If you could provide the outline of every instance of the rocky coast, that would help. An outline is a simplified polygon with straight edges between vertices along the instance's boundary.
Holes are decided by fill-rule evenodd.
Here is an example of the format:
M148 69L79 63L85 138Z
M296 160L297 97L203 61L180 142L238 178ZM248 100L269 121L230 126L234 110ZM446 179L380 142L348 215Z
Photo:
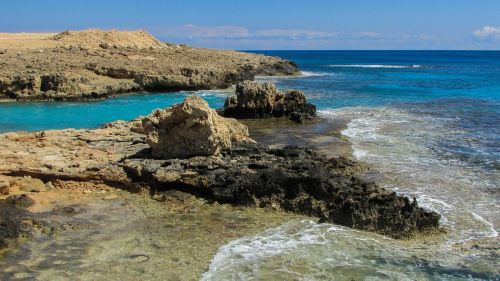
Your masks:
M162 42L145 31L121 31L85 30L83 31L67 31L56 34L0 34L0 100L12 101L41 100L56 100L60 101L101 99L114 95L130 92L150 92L225 88L240 81L251 80L257 75L291 75L299 73L296 65L292 62L279 58L233 51L196 48Z
M5 178L2 184L3 192L7 198L1 202L7 213L25 209L37 202L25 194L8 196L11 183L27 182L28 187L19 189L29 192L44 192L47 186L67 181L93 185L102 185L155 195L174 190L190 194L208 201L224 204L272 209L316 217L321 221L335 223L364 230L376 232L397 238L412 236L417 233L437 230L440 215L420 208L415 201L395 194L362 179L363 167L356 162L344 157L327 158L308 148L288 146L281 148L272 148L257 143L250 137L247 127L233 119L221 117L199 97L189 97L182 103L163 110L157 110L150 115L128 122L121 121L108 124L99 129L89 130L70 129L27 133L8 133L0 136L3 146L1 154L0 173L11 178ZM2 229L3 239L19 234L19 218ZM9 215L3 218L17 218Z
M211 109L202 98L191 96L183 102L130 121L116 121L95 129L70 129L0 134L0 239L2 279L14 278L63 279L78 275L84 279L111 278L162 280L197 280L207 267L218 247L239 237L255 234L288 221L307 218L322 223L333 223L398 239L407 238L440 231L438 214L421 208L416 201L386 190L366 178L367 167L350 158L350 145L340 138L339 130L342 125L319 122L315 106L307 102L303 92L292 90L282 93L272 84L259 84L249 81L256 75L289 75L299 73L294 63L277 58L229 51L199 49L160 42L145 32L89 31L45 35L30 42L29 47L0 45L1 63L14 66L0 70L0 98L7 100L88 100L128 92L190 90L219 88L237 84L235 95L228 97L223 109ZM306 127L310 128L301 140L295 133Z

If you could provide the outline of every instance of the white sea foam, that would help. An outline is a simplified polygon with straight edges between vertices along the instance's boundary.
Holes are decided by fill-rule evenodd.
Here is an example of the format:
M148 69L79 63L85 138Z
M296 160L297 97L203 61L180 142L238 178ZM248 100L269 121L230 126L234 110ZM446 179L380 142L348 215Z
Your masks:
M291 222L256 236L236 240L220 248L209 267L209 271L203 275L202 280L259 280L267 278L274 280L322 280L334 275L340 279L350 280L360 277L348 275L357 271L366 272L367 280L379 280L380 276L371 273L383 273L386 279L405 280L428 280L427 273L438 268L458 268L469 261L466 255L462 256L449 246L473 240L480 244L483 238L498 237L497 227L500 208L496 198L481 191L481 187L495 185L495 180L489 181L480 170L462 163L439 158L428 144L446 134L451 134L448 119L429 116L416 115L402 109L387 107L354 107L319 111L322 118L340 118L347 121L347 128L341 132L351 140L355 157L370 164L385 176L378 181L381 186L416 199L420 206L442 214L441 223L452 230L444 236L445 243L440 238L430 244L418 244L418 247L378 235L335 226L328 232L329 226L319 225L314 222ZM423 257L430 266L420 264ZM451 272L445 271L442 276L446 276Z
M331 72L321 72L305 71L301 71L301 75L297 76L257 76L255 77L255 81L260 83L267 82L277 82L281 80L296 79L300 79L309 78L320 77L335 76L338 74Z
M334 73L324 72L319 72L305 71L301 71L302 76L305 77L318 77L331 76L335 75Z
M393 65L373 64L333 64L327 66L331 67L335 67L352 68L391 68L395 69L410 68L426 68L430 66L416 65Z
M450 124L454 119L417 115L413 114L402 109L386 107L373 108L367 107L354 107L334 110L320 111L321 115L326 118L342 118L348 121L347 128L341 132L351 140L354 156L371 164L384 175L384 179L380 184L401 194L416 198L420 206L437 212L442 215L441 223L452 226L454 230L448 239L457 242L498 235L495 229L500 215L500 209L495 198L486 194L481 190L493 190L497 189L498 176L487 174L481 169L464 163L457 159L443 159L435 154L436 144L445 135L453 137L462 133L455 130L450 130ZM481 213L481 216L470 215Z
M485 219L481 216L474 212L470 212L473 218L479 222L487 226L490 229L484 234L488 237L498 237L498 233L495 229L494 224L489 221Z
M245 264L251 264L258 260L273 256L280 255L302 246L321 245L328 243L325 234L331 232L342 231L343 227L322 225L312 221L304 221L300 222L290 222L275 228L270 229L254 237L247 237L235 240L221 247L213 258L208 271L202 275L201 280L217 280L216 273L227 270L231 268L237 268Z

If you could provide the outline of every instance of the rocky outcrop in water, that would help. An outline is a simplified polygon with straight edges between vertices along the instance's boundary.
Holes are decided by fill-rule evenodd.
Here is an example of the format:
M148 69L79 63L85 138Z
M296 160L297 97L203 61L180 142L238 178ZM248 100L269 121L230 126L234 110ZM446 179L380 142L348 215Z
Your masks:
M260 84L252 81L246 81L236 84L236 96L228 97L225 102L224 107L220 112L223 116L242 119L246 119L280 117L286 117L296 122L300 123L317 118L316 107L307 102L303 92L295 90L291 90L286 93L283 93L277 90L275 85L271 83Z
M296 147L286 147L282 149L273 149L255 144L240 144L226 151L221 158L200 156L187 159L170 159L166 160L129 158L123 161L123 166L131 177L140 181L144 181L157 192L172 189L178 189L220 202L246 206L265 207L318 217L321 221L334 223L359 229L381 233L396 238L408 236L421 231L432 230L438 227L439 215L420 208L416 202L388 191L372 183L363 181L354 174L346 172L356 164L352 161L344 158L327 159L308 149Z
M0 135L3 148L0 152L0 174L15 176L31 176L45 181L66 180L85 182L102 182L109 185L132 190L149 189L153 194L169 190L178 190L197 195L211 201L247 206L265 207L318 217L321 221L335 223L359 229L381 233L393 237L405 237L421 231L434 230L439 227L439 214L419 208L416 201L397 195L369 182L364 181L356 171L361 171L354 161L339 157L329 159L309 149L296 147L271 148L250 142L246 143L239 142L226 126L235 125L218 118L213 111L206 111L206 104L195 97L185 103L154 114L141 120L139 128L137 122L116 122L95 130L76 130L72 129L31 133L10 133ZM225 141L212 142L215 131L225 131ZM181 126L186 129L187 139L175 135L182 133ZM196 126L200 126L199 141L194 136ZM246 130L238 131L243 139L247 140ZM172 153L181 156L186 159L172 159ZM206 122L210 114L214 122L210 124ZM173 151L168 145L177 146ZM171 143L168 139L169 134L173 139ZM190 153L182 153L182 148ZM230 139L230 145L224 143Z
M146 140L152 151L152 155L163 158L185 158L193 156L200 156L219 155L222 151L230 149L233 142L253 142L248 133L248 128L234 119L226 118L219 116L216 111L208 106L208 103L201 98L196 96L191 96L181 103L162 110L156 110L151 114L134 122L135 126L131 129L136 132L147 135Z
M294 63L275 57L231 51L195 48L161 42L145 31L116 31L86 30L65 32L44 38L25 40L18 42L13 39L0 41L0 49L6 48L4 52L0 52L0 99L21 100L80 100L104 98L121 93L143 91L171 91L224 88L243 80L253 79L255 75L289 75L298 73L298 68Z

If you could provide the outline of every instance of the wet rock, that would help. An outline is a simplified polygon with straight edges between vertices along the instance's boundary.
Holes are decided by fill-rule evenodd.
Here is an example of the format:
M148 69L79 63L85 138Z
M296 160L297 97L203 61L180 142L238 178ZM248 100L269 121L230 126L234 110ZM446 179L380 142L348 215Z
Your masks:
M5 199L5 203L10 205L15 206L21 209L25 209L31 206L35 203L35 201L25 194L21 194L23 195L14 195L10 196Z
M13 202L13 198L8 200L0 200L0 249L7 247L9 242L23 234L26 230L22 222L29 219L29 212L17 207Z
M233 147L219 158L198 156L188 159L157 160L153 159L126 159L123 164L132 174L141 175L141 180L148 183L157 190L180 189L222 203L228 203L247 206L265 207L318 217L321 221L335 223L359 229L376 232L397 238L409 236L416 232L437 229L440 216L436 213L427 211L419 207L416 201L397 195L382 188L373 183L366 182L354 175L355 165L352 161L344 158L328 159L308 149L295 147L288 147L281 149L271 149L267 147L249 143L241 143ZM162 175L175 173L176 177ZM346 167L353 167L345 173Z
M245 119L279 117L286 117L297 123L301 123L316 118L316 107L306 101L304 93L300 91L291 90L286 93L279 92L276 88L274 84L270 83L259 84L251 81L244 81L236 85L236 97L228 97L225 102L224 108L220 111L222 115L229 117Z
M254 142L249 136L247 127L234 119L224 118L218 115L217 112L209 107L207 102L200 98L195 96L187 97L184 102L162 110L156 110L152 114L137 121L133 131L147 135L147 143L151 147L153 156L164 158L184 158L201 155L205 156L212 155L218 155L223 151L231 148L232 142Z
M29 192L43 192L47 190L47 189L44 183L39 179L28 177L24 177L22 178L17 180L16 183L22 191Z

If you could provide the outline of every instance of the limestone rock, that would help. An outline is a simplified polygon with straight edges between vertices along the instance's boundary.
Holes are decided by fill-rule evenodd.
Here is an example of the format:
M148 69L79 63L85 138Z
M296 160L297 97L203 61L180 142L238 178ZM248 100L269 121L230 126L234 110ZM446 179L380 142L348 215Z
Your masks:
M295 90L291 90L286 93L283 93L277 90L274 84L270 83L259 84L251 81L245 81L236 84L236 97L228 97L223 108L220 112L225 116L229 117L246 119L255 118L287 117L293 121L300 123L316 118L316 107L307 102L303 92Z
M28 177L24 177L20 179L16 181L16 183L22 191L29 192L41 192L46 191L46 187L44 183L39 179Z
M192 96L187 98L184 102L162 110L156 110L150 115L138 120L132 130L135 132L147 135L147 143L151 147L153 156L164 158L186 158L194 156L202 156L219 155L222 151L230 149L232 142L254 142L249 136L247 127L234 119L224 118L218 115L217 112L209 107L207 102L200 97Z
M10 187L10 181L7 177L1 176L0 177L0 195L5 195L9 193Z
M43 38L0 40L0 49L9 48L8 52L1 53L0 68L0 99L21 100L78 100L101 99L112 95L130 92L155 91L171 91L224 88L240 81L252 79L257 75L289 75L298 73L298 67L291 62L280 58L241 52L195 48L186 46L178 47L171 44L162 42L145 31L124 31L85 30L81 31L69 31Z

